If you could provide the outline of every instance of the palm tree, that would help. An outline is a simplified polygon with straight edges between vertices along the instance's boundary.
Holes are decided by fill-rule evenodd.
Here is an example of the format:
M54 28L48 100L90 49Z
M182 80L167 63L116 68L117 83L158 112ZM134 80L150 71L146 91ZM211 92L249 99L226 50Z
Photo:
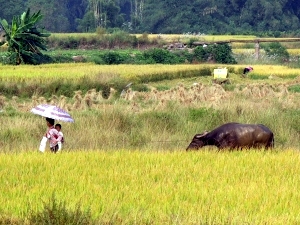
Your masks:
M50 33L43 33L36 28L36 23L42 19L43 17L39 11L30 15L30 8L19 17L15 16L14 15L11 26L9 26L6 20L0 21L0 24L5 32L6 42L8 46L9 58L10 63L18 65L22 63L31 64L39 64L44 56L41 52L41 50L47 50L46 45L46 40L43 38L50 36Z

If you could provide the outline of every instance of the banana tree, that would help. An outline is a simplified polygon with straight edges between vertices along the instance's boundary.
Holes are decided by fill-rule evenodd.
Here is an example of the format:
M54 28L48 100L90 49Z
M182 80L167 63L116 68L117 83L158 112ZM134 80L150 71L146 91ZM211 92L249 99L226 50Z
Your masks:
M14 16L10 27L6 20L1 20L0 23L5 33L6 42L8 47L9 57L11 63L18 65L22 63L29 64L38 64L43 56L40 50L47 50L46 45L46 40L43 38L50 36L50 33L43 33L36 28L36 23L40 21L43 17L39 11L30 15L30 8L19 17Z

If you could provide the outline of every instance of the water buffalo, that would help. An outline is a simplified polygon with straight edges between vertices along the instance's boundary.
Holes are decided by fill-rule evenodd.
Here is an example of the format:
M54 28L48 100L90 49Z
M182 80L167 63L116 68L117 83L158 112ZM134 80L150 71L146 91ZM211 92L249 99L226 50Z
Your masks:
M264 148L266 149L274 147L274 136L272 131L267 127L261 124L251 124L231 123L227 123L218 127L210 132L205 132L202 134L196 134L186 150L198 149L204 146L209 145L215 146L219 149L241 149L246 148L248 149L252 147L255 148Z

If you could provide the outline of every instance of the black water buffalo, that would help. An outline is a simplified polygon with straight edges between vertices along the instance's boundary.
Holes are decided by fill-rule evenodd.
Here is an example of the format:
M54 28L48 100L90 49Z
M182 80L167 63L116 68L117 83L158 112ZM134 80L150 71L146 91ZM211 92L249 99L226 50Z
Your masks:
M272 131L267 127L261 124L249 124L231 123L227 123L218 127L210 132L205 132L202 134L196 134L186 150L198 149L204 146L209 145L215 146L221 149L241 149L246 148L248 149L252 147L255 148L264 148L266 149L274 147L274 136Z

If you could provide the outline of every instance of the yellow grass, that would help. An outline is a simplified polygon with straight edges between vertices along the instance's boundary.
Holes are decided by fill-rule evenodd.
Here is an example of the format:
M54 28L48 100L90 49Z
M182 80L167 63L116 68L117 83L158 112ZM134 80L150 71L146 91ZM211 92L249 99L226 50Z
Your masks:
M257 74L258 75L268 75L283 76L281 77L287 76L291 76L293 75L298 76L300 71L300 69L290 68L286 67L288 66L270 65L253 65L254 69L253 73Z
M242 48L238 48L232 49L232 52L236 54L242 54L240 53L249 54L253 54L255 53L255 49L254 47L252 48L247 48L249 49ZM287 49L288 53L292 56L296 56L300 55L300 49ZM265 51L262 49L260 49L260 53L262 53Z
M232 52L236 54L253 54L255 53L255 49L254 47L252 48L244 49L240 48L232 49ZM261 49L260 51L262 51Z
M300 49L287 49L288 53L291 55L295 56L299 56L300 54Z
M99 65L88 63L77 64L73 63L67 64L52 64L36 66L27 65L17 66L1 66L0 75L0 81L31 81L36 83L38 82L42 83L47 82L50 80L77 80L81 78L88 77L94 78L92 77L115 76L119 76L129 80L138 76L145 76L153 74L159 74L190 70L195 70L208 66L206 65L157 65L159 64L151 65Z
M87 77L98 79L105 77L119 76L129 80L133 80L138 76L149 76L154 74L175 73L180 71L197 70L206 67L210 67L212 70L220 66L224 67L224 65L209 65L205 64L191 65L190 64L184 65L126 65L98 65L86 63L78 64L71 63L67 64L54 64L34 66L30 65L12 66L0 66L0 81L21 82L48 83L49 81L58 80L62 82L68 80L68 81L77 80ZM299 74L300 70L286 67L287 66L269 65L254 65L254 73L258 75L281 75L279 76L295 75ZM228 67L233 67L236 69L243 67L247 65L225 65Z
M93 37L97 36L97 33L52 33L51 36L52 37L60 38L75 37Z
M43 206L43 201L47 202L54 192L59 201L65 201L70 208L74 208L79 201L84 209L90 207L93 217L108 220L116 216L122 219L123 224L142 224L147 221L153 224L201 224L205 222L213 224L299 224L300 196L298 189L300 185L300 174L299 153L293 150L274 152L251 151L247 152L164 152L148 152L119 150L112 152L83 152L83 151L58 154L40 154L35 152L15 154L1 154L0 161L0 206L2 214L18 217L25 217L28 210L41 211Z
M151 39L161 39L168 42L171 41L186 41L190 39L196 39L204 41L225 41L234 39L243 40L252 40L256 39L256 36L246 35L207 35L187 34L148 34L148 38ZM92 37L97 37L97 33L53 33L52 32L51 37L61 38L76 37L80 37L78 38L85 37L87 38ZM144 34L131 34L140 37Z

